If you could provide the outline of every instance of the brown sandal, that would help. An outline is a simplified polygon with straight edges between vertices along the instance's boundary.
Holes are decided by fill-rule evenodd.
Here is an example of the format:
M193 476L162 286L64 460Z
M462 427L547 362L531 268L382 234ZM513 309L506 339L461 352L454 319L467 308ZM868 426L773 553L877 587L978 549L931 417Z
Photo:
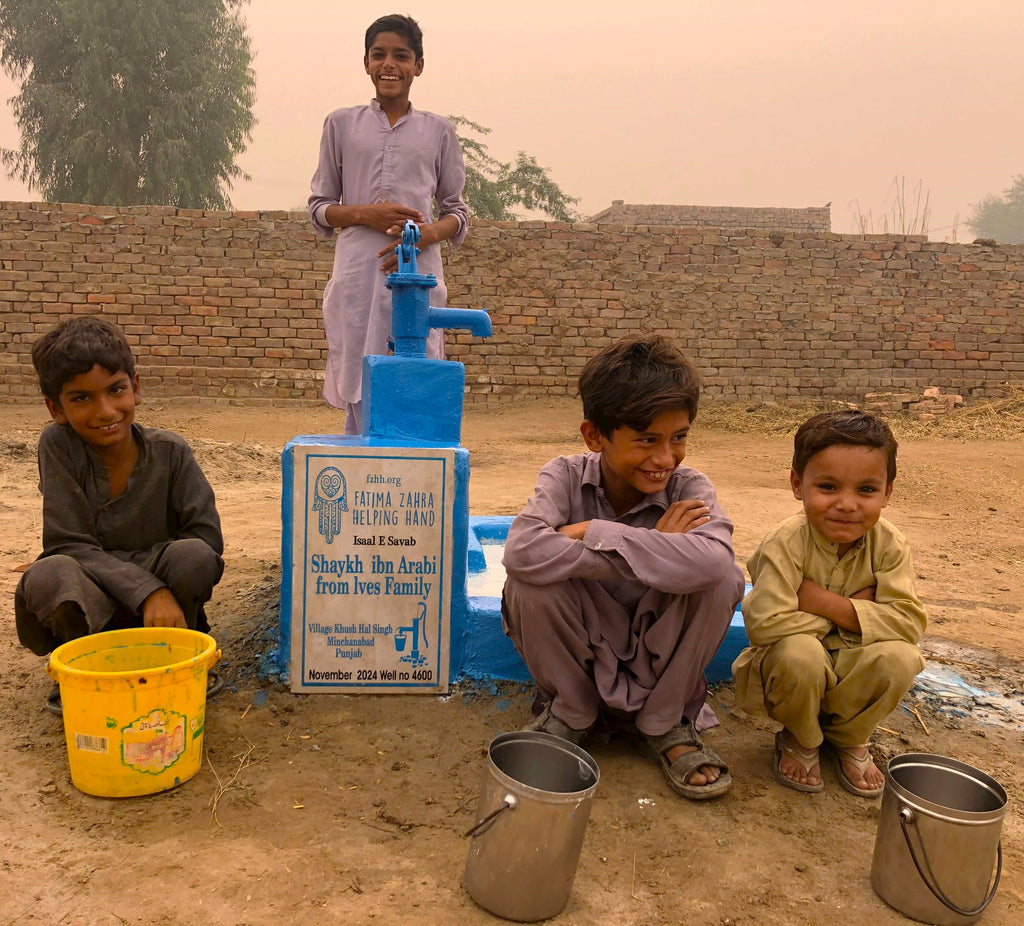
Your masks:
M590 730L579 730L571 727L551 712L550 703L544 707L541 714L532 722L522 729L526 731L544 732L561 738L575 745L580 745L585 739Z
M645 735L646 742L655 756L671 788L681 795L692 800L702 800L717 797L726 793L731 788L732 778L727 765L712 748L704 743L690 721L685 720L662 735ZM690 776L703 765L720 769L721 773L715 781L701 785L689 783ZM692 751L682 754L670 763L666 755L669 750L680 745L695 747Z

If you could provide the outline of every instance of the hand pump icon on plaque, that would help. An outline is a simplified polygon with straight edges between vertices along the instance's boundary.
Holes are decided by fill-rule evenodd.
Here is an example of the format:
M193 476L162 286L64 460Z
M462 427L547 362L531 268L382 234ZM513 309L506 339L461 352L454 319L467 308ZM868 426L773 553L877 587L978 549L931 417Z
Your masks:
M404 653L408 639L411 635L411 647L409 652L399 657L399 661L409 663L415 667L424 665L427 658L420 653L420 637L422 632L422 643L425 648L429 646L426 634L425 620L426 614L426 605L422 601L417 604L419 612L410 626L398 626L394 639L395 650L399 653Z

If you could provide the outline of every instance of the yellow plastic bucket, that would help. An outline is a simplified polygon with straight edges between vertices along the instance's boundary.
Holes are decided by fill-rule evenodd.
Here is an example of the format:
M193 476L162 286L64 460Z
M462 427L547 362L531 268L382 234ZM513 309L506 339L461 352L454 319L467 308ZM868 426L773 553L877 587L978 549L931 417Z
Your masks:
M173 788L194 776L201 766L208 671L222 655L213 637L194 630L171 628L139 628L104 632L83 637L61 645L52 653L46 670L60 686L64 725L72 782L81 792L102 797L126 797L150 794Z

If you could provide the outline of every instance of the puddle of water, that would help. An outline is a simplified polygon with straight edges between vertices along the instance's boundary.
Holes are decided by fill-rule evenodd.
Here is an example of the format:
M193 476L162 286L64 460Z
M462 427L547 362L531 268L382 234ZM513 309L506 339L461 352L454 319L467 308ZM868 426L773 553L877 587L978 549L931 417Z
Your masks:
M1024 704L1019 697L1007 696L975 687L951 667L930 661L916 679L912 692L940 712L985 723L1024 729Z
M488 543L486 541L481 544L486 565L484 572L470 573L467 578L467 592L470 597L501 597L505 579L505 571L501 562L504 551L504 543Z

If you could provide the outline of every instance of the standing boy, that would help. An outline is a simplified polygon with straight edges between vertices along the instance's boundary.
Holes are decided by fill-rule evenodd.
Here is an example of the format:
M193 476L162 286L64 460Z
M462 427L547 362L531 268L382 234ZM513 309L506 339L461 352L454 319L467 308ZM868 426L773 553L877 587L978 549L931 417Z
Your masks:
M43 505L43 553L25 572L15 592L16 627L21 644L42 656L67 641L106 629L140 626L209 629L203 609L221 575L223 543L213 492L184 440L172 432L143 427L133 422L141 391L131 351L120 328L93 315L64 320L33 345L32 359L53 422L42 431L37 449Z
M896 474L897 443L886 423L867 413L851 410L818 415L804 422L796 433L790 478L792 490L805 509L767 534L747 564L753 586L742 605L750 646L738 656L733 666L738 704L753 712L765 711L785 728L775 738L773 774L782 784L805 793L822 791L818 746L825 740L840 783L851 792L868 798L881 795L885 778L872 759L868 746L875 728L897 705L925 664L918 647L927 618L914 586L914 572L906 538L880 515L890 496Z
M542 468L535 493L510 527L504 557L507 578L501 607L506 630L529 668L545 706L533 728L580 743L601 716L626 723L644 736L673 790L693 800L714 797L727 792L732 782L725 762L703 743L695 726L707 696L704 672L723 639L744 586L731 546L732 525L706 476L682 464L690 428L697 411L699 380L693 365L664 337L623 340L601 351L586 364L578 382L585 418L580 429L590 452L557 458Z
M440 242L462 243L468 229L468 210L462 199L465 176L462 154L453 125L443 117L413 109L409 97L412 81L424 71L422 32L414 19L396 14L379 18L366 30L364 66L375 88L375 98L367 105L335 110L325 119L317 169L312 179L309 212L316 234L327 237L340 228L331 278L324 292L323 309L328 355L324 391L327 402L346 411L345 433L361 433L361 376L363 355L386 353L391 330L391 296L385 285L385 274L398 268L394 249L408 219L420 224L418 272L435 276L439 283L431 292L432 305L446 306L447 292L443 278ZM442 331L433 329L427 341L427 357L444 359ZM434 220L433 201L437 200L438 218Z

